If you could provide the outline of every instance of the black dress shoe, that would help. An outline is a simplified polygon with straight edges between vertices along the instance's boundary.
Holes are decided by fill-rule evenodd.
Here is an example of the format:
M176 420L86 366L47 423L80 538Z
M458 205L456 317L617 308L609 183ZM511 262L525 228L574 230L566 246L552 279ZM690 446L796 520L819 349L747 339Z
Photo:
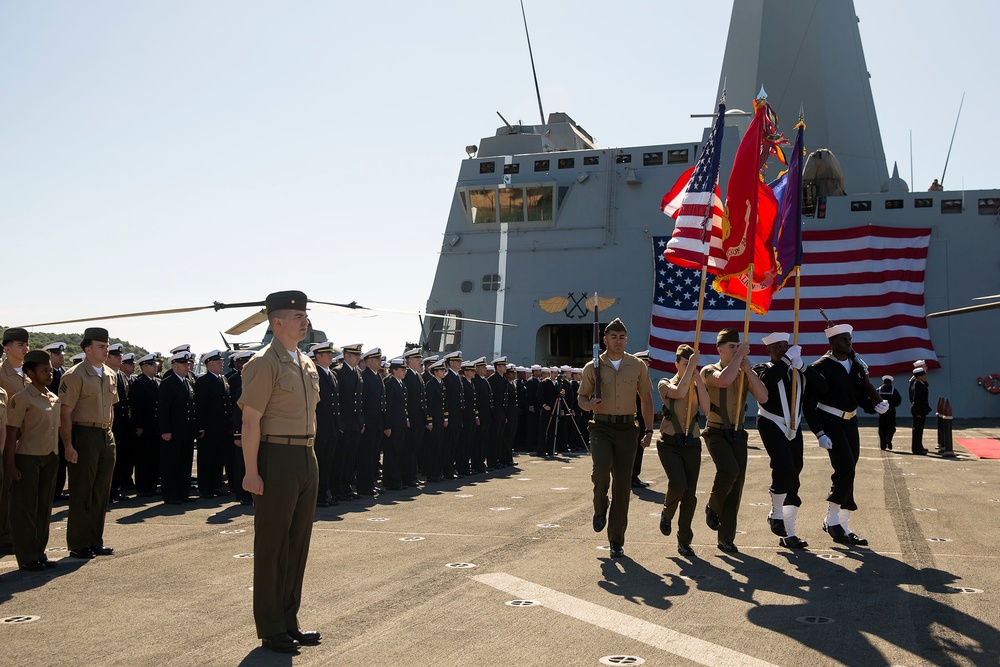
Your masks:
M780 537L787 537L787 533L785 529L783 519L779 519L768 517L767 521L773 534Z
M845 544L849 543L846 532L842 526L838 524L828 526L824 520L823 527L823 531L828 533L835 543Z
M869 543L867 539L863 538L852 532L848 532L845 536L845 543L858 546L868 546Z
M57 563L54 561L48 560L47 558L42 561L42 562L45 568L49 569L53 569L57 567Z
M596 514L593 516L592 523L594 532L601 532L605 527L607 523L607 509L601 514Z
M303 645L315 645L320 643L321 639L321 633L318 631L305 631L296 629L294 630L289 630L288 635L293 639Z
M719 549L727 553L738 553L739 551L737 547L734 543L730 542L720 541L717 545Z
M82 559L91 559L95 558L96 554L92 550L88 548L82 549L76 549L68 551L71 557Z
M623 546L612 542L610 545L610 554L611 558L620 558L624 557L624 553Z
M808 543L798 537L793 535L793 536L782 537L779 541L779 546L795 549L803 549L808 547Z
M280 633L270 637L262 639L262 647L275 652L284 653L297 653L300 643L292 638L288 633Z
M325 508L330 506L329 500L325 499L317 499L317 501L316 506Z
M659 529L662 534L666 536L670 535L672 531L671 518L666 515L665 511L661 511L659 525Z
M632 488L646 488L650 486L650 483L643 481L636 477L632 479L631 484Z
M45 565L43 561L35 561L23 565L19 565L19 570L35 572L42 571L46 569Z
M684 544L678 544L678 551L679 555L686 557L692 557L696 554L693 549L690 545Z
M114 554L115 552L114 548L105 546L95 546L91 547L91 551L97 556L109 556Z
M711 530L716 531L721 527L721 520L717 514L712 510L710 506L706 505L705 512L707 525Z

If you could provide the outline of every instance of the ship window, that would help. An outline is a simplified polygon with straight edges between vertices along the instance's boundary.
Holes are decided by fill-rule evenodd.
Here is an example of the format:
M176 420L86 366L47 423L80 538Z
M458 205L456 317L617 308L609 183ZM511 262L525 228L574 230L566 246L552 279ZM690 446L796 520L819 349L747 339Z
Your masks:
M596 155L592 156L584 156L583 161L584 166L595 166L599 164L599 156Z
M495 223L497 220L496 205L496 190L491 189L469 190L472 218L472 222L476 224Z
M979 214L984 215L996 215L1000 214L1000 199L994 198L982 198L978 200L978 206Z
M482 277L482 291L493 292L499 291L501 283L501 278L499 274L487 274Z
M689 160L689 153L688 149L677 149L668 151L667 156L667 160L668 164L686 164Z
M463 207L467 212L468 210L467 195L465 191L459 191L460 200Z
M527 193L527 221L531 222L548 221L553 220L553 187L530 187L526 189Z
M885 209L889 210L900 209L904 208L904 201L901 199L894 199L890 200L885 200Z
M512 163L510 164L505 164L503 172L505 174L519 174L519 163Z
M433 353L441 354L461 349L462 337L462 320L456 319L462 316L462 310L436 310L431 314L447 316L432 318L431 327L426 347Z
M488 174L495 173L495 162L491 161L489 162L484 162L480 163L479 168L479 174Z
M852 201L849 209L853 212L860 212L871 211L871 201L867 200L861 200L857 201Z
M524 198L523 189L519 188L507 188L499 190L500 217L500 222L520 222L524 220Z
M541 171L548 171L550 167L550 160L536 160L534 164L534 171L538 172Z
M575 158L562 158L558 160L558 168L561 169L573 168L575 165Z
M945 214L962 213L963 209L963 203L962 199L943 199L941 202L941 213Z
M463 293L471 293L474 289L474 282L470 280L466 280L461 282L460 288Z
M631 154L623 154L616 156L616 164L626 164L631 163L632 159Z
M929 198L917 198L914 202L915 208L931 208L933 205L933 199Z
M663 164L663 152L652 152L648 153L643 153L643 166L658 166Z

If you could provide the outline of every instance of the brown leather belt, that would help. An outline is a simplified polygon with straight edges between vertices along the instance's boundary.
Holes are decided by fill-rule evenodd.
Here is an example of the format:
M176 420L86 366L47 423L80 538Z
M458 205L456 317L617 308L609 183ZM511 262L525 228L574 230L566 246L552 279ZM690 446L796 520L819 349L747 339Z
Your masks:
M598 413L593 416L595 422L615 424L631 424L635 422L636 418L634 413L629 415L610 415Z
M87 422L73 422L74 425L79 426L95 428L106 430L112 427L112 422L101 423Z
M268 444L289 445L312 446L314 443L315 438L311 436L274 436L268 435L261 438L261 442Z

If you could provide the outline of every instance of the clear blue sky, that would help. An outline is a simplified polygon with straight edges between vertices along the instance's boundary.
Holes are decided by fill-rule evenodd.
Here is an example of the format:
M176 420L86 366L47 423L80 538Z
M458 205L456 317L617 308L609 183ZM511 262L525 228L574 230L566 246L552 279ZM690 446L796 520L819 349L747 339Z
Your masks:
M299 288L313 298L405 310L424 309L464 147L496 131L498 110L512 121L537 122L537 108L517 0L361 3L322 1L21 2L2 0L0 8L0 211L5 261L0 323L6 325L116 312L260 299L271 290ZM700 140L704 122L688 115L712 111L733 0L706 0L696 3L525 0L546 112L567 111L605 147ZM913 131L916 190L941 174L961 93L967 94L947 179L948 188L998 188L995 73L998 3L981 1L856 0L886 155L909 181L909 131ZM158 351L189 341L200 352L222 345L217 332L244 318L246 310L104 322L115 335ZM337 344L361 342L393 354L420 335L416 316L389 315L363 320L315 311L312 320ZM690 70L694 50L702 50L703 71ZM698 45L693 38L714 32L717 39ZM84 324L45 328L80 332ZM240 338L259 340L262 327Z

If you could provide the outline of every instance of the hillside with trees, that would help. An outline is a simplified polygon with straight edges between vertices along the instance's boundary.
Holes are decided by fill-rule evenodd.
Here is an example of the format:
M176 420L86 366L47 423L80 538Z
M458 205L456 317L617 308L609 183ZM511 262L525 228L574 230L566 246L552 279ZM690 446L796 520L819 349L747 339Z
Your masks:
M83 351L80 345L82 338L82 333L63 333L29 332L29 344L31 349L41 349L53 342L61 341L67 343L66 358ZM145 348L133 344L128 341L111 337L110 343L121 343L125 352L130 352L135 354L137 358L150 353ZM8 328L0 325L0 335Z

